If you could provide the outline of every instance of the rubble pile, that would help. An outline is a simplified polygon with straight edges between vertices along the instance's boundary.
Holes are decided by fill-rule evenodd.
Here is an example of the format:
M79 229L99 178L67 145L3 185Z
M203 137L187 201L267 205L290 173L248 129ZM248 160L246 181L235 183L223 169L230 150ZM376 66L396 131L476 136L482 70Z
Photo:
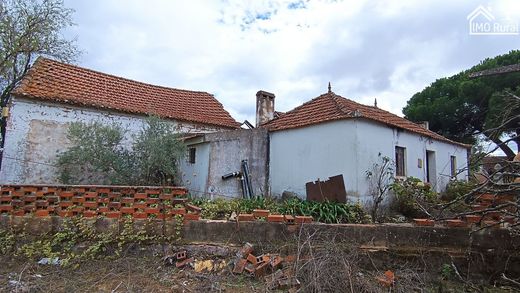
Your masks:
M253 245L247 242L237 253L234 262L233 274L246 274L259 279L264 278L270 290L274 290L278 289L285 290L297 290L301 284L295 276L292 268L289 264L289 260L295 258L290 256L285 259L281 256L277 254L264 254L257 256L254 255Z

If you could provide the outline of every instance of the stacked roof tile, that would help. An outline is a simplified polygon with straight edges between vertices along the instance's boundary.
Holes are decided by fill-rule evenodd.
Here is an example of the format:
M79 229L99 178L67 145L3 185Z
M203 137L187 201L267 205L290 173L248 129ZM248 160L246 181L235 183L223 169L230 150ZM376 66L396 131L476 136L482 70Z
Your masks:
M471 147L468 145L456 142L442 136L406 119L376 107L364 105L342 97L332 92L320 95L320 96L297 107L264 124L263 126L272 131L277 131L298 128L330 121L348 119L367 119L405 130L438 140L456 144L466 147Z
M12 95L66 103L81 106L112 109L129 113L144 114L154 114L164 118L207 124L228 128L239 128L239 123L234 120L213 95L205 92L184 90L152 85L139 82L63 63L40 57L34 64L27 75L12 93Z

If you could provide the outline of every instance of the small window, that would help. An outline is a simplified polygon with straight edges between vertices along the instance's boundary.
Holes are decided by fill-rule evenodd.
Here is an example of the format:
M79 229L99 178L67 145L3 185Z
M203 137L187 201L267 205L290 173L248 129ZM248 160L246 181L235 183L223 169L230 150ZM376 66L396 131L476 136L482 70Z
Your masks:
M188 162L191 164L195 164L196 160L196 148L193 147L188 149Z
M450 156L451 175L452 178L456 178L457 174L457 167L456 156Z
M396 146L395 149L395 156L396 172L396 176L404 177L406 176L405 167L405 150L407 150L403 147Z

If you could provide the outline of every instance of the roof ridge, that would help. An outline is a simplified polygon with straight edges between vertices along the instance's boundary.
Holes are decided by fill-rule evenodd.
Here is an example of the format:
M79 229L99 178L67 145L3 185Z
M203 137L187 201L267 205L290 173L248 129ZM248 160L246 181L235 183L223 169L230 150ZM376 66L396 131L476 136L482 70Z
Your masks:
M209 94L207 95L215 96L207 91L198 91L178 88L148 83L147 83L129 78L115 75L115 74L106 73L96 70L84 67L78 65L61 62L47 57L39 56L31 68L32 69L36 63L41 59L45 62L49 62L53 63L58 64L65 67L70 67L81 70L88 71L93 73L116 78L122 80L149 86L173 90L183 91L187 92Z
M358 118L362 118L376 122L385 124L395 128L401 129L433 139L460 145L465 147L469 147L469 145L454 141L428 129L422 127L416 123L391 112L374 106L366 105L330 92L319 96L285 113L293 113L293 115L285 115L272 120L265 124L271 131L275 131L294 128L304 127L310 125L341 119ZM312 105L299 113L298 110L324 97L331 102L325 100Z
M356 110L352 111L345 109L345 106L338 100L341 99L349 100L341 96L337 95L333 92L330 92L329 96L330 95L333 101L337 108L343 115L352 116L352 113Z
M112 109L130 113L148 114L153 113L162 117L182 121L193 122L231 128L238 128L239 124L225 109L222 103L216 99L214 95L206 92L164 87L145 83L61 62L45 57L39 57L33 63L27 74L11 93L23 97L39 99L55 102L105 109Z
M412 121L409 120L396 114L384 109L377 107L360 103L350 99L339 96L341 98L345 100L356 104L362 107L369 108L373 110L383 112L387 114L389 114L397 118L412 124L418 127L422 127L421 126ZM424 128L423 129L434 134L439 135L439 134L428 129Z

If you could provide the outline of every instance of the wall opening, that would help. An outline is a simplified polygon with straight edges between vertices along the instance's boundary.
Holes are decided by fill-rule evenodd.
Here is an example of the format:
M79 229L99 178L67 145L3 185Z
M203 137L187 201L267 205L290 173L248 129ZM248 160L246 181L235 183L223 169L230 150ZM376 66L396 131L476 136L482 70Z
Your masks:
M457 167L456 156L450 156L450 174L452 178L456 178L457 176Z
M396 172L396 176L399 177L405 177L406 175L406 161L405 156L406 152L406 148L397 146L395 148L395 156Z
M436 184L436 166L435 153L436 152L427 150L426 153L426 181L431 184L434 185Z
M194 147L192 147L188 149L188 162L191 164L195 164L196 160L196 148Z

